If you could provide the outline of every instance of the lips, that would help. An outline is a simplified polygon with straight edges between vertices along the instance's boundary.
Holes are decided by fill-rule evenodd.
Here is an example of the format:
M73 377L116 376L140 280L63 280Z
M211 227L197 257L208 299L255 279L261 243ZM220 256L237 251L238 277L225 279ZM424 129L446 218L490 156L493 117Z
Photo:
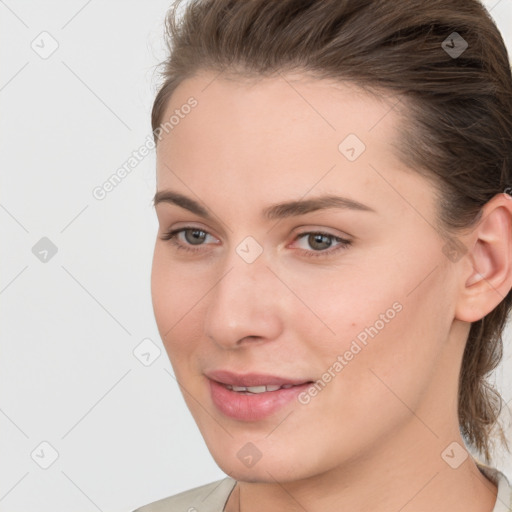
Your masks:
M232 419L247 422L257 422L281 411L297 405L297 396L306 390L313 381L306 379L295 379L274 375L254 373L238 374L223 370L218 370L205 373L208 378L210 395L213 404L220 413Z

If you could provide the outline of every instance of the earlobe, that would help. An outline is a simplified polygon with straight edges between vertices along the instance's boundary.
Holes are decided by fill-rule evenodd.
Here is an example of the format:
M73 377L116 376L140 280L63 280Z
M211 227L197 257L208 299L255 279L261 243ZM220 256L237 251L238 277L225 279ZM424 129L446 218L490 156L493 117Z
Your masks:
M512 200L504 194L498 194L484 206L482 217L468 239L472 240L471 248L466 255L465 259L471 262L470 269L461 275L462 286L456 310L456 318L463 321L472 322L478 321L495 308L506 296L512 287Z

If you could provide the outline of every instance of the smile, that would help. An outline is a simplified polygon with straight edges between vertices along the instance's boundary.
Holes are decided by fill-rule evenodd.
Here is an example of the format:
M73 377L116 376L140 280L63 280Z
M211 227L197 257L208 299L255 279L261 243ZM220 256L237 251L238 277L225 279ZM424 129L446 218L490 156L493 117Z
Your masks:
M207 379L212 403L218 412L225 416L239 421L250 422L256 422L262 420L291 407L297 407L297 397L311 385L312 381L295 384L286 383L281 385L277 384L250 386L240 386L222 383L211 379Z
M230 390L237 392L248 392L245 394L260 394L260 393L276 391L280 389L288 389L294 386L293 384L286 384L281 386L277 385L247 386L249 387L241 386L234 386L226 384L225 387Z

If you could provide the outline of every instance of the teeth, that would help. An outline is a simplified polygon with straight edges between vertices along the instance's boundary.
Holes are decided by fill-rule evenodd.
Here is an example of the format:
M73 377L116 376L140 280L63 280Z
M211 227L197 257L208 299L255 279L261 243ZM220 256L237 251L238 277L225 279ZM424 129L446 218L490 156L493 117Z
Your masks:
M293 386L290 384L281 386L275 385L251 386L247 387L241 386L236 386L226 385L227 388L237 392L247 392L256 394L271 391L275 391L282 388L288 388Z

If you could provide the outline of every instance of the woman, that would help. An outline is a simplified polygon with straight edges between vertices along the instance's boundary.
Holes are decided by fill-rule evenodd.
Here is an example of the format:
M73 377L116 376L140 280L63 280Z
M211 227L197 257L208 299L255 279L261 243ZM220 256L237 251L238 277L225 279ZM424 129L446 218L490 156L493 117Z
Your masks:
M157 325L186 402L215 461L228 477L142 507L138 511L337 511L494 512L512 510L510 483L491 463L491 449L498 438L509 449L498 421L502 399L485 379L501 360L501 335L512 300L512 202L507 190L512 184L512 80L507 52L496 26L478 0L321 0L191 1L178 20L176 2L168 17L170 52L151 116L157 149L157 191L154 202L159 223L152 270L152 298Z

